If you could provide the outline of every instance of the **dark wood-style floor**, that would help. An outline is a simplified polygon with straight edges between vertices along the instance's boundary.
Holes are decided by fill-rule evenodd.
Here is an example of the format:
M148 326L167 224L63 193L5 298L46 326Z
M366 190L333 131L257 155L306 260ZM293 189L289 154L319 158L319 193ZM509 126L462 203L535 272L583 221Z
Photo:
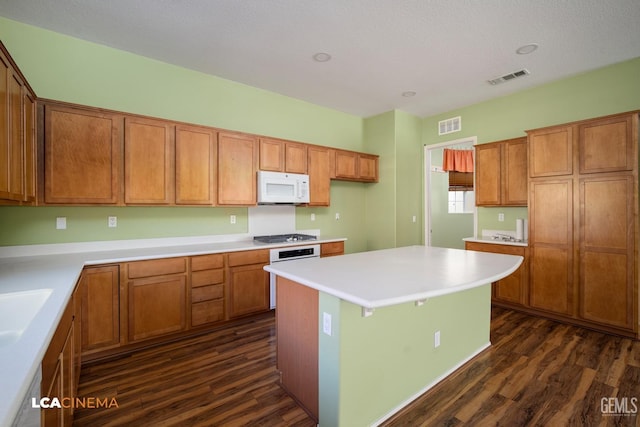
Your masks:
M389 426L639 426L640 416L602 414L603 398L627 398L629 413L634 409L631 398L639 399L636 404L640 411L640 342L607 335L506 310L494 308L491 330L493 346L385 423ZM275 369L275 333L273 315L266 315L208 334L146 350L112 361L83 366L79 392L80 397L116 397L119 408L76 410L74 426L311 426L316 425L278 385L278 375ZM609 406L604 406L604 410L613 410L612 399Z

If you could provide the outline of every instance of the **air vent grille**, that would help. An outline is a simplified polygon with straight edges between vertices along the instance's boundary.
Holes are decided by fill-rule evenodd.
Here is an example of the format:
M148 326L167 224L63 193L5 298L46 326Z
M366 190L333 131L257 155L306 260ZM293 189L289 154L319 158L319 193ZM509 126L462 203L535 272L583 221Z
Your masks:
M509 81L522 76L529 75L530 73L527 69L523 69L518 71L504 75L500 77L494 79L488 80L488 84L495 85Z
M461 115L456 117L444 120L438 122L439 135L442 135L460 131L461 129Z

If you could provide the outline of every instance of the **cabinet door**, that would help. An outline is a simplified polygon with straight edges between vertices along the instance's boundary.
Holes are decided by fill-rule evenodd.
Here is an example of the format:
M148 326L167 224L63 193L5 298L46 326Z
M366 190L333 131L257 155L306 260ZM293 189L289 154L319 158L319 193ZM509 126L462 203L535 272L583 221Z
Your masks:
M360 154L358 156L358 176L359 180L365 181L376 182L378 181L378 159L376 156Z
M119 177L121 172L122 148L122 117L110 114L87 110L63 107L56 105L45 105L45 165L44 198L45 203L84 204L116 204L120 202Z
M621 171L632 171L637 161L633 154L634 142L633 138L634 132L634 126L637 126L637 114L608 118L600 120L595 120L579 125L579 163L580 173L591 173Z
M23 138L24 142L24 194L23 201L31 204L35 204L36 198L36 144L35 121L35 97L25 89L23 87L23 106L24 120L23 124L24 134Z
M128 281L128 337L131 342L147 339L185 330L187 325L187 284L185 275L176 275L172 276L161 276Z
M22 137L23 115L22 116L23 108L22 97L24 84L18 75L12 72L9 77L9 140L9 199L19 201L23 200L24 190L24 141Z
M50 381L41 383L43 386L41 390L42 396L51 397L49 398L63 396L62 360L63 359L60 354ZM65 415L62 408L41 408L41 415L42 427L60 427L65 426L64 419Z
M358 159L357 153L339 150L335 150L335 178L338 179L344 178L345 179L358 179L357 169L357 165Z
M284 141L262 138L259 141L259 170L282 172L284 171L285 158Z
M573 179L565 180L548 180L536 181L531 183L530 205L530 244L532 248L531 254L530 303L532 307L567 315L572 313L573 307Z
M548 176L571 175L573 172L573 147L574 131L572 126L557 127L544 129L528 132L529 162L529 173L531 177L543 177Z
M613 326L633 329L634 309L634 196L634 181L632 176L619 176L615 177L597 177L582 179L580 185L580 291L581 298L579 314L582 318Z
M491 206L500 205L501 201L501 152L502 146L498 143L493 143L489 144L483 144L475 146L475 159L476 163L475 190L476 206Z
M229 268L229 292L230 296L229 313L230 318L269 310L270 305L269 296L269 274L263 268L265 264L259 264Z
M527 156L528 150L526 138L520 138L503 142L503 149L502 154L503 158L502 167L502 205L526 206L528 202L528 161Z
M213 205L215 201L215 177L217 154L216 133L212 129L183 126L177 126L175 147L176 165L175 181L176 189L176 204L197 205Z
M9 109L10 105L9 88L9 81L11 74L11 70L9 61L0 50L0 197L5 199L10 197L10 132Z
M84 268L80 283L81 307L81 320L82 352L86 353L120 346L119 299L119 266L111 266Z
M174 126L163 121L128 117L125 120L125 204L157 204L164 205L174 203Z
M257 200L256 193L256 175L258 163L258 145L255 138L250 135L223 133L218 133L218 205L255 205Z
M307 163L307 146L304 144L285 142L285 172L303 174L307 174L308 170Z
M309 206L329 206L330 202L330 152L328 148L313 146L309 146L307 151L308 153L308 167L310 194L310 199Z

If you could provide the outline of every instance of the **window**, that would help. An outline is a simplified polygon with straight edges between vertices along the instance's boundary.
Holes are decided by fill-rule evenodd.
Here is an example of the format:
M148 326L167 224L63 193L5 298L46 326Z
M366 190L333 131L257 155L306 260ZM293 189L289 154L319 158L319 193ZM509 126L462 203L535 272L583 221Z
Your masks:
M458 172L450 171L449 174L448 210L449 213L472 213L475 205L475 196L473 182L473 172Z
M475 205L475 195L474 191L448 191L448 213L452 214L457 213L473 213L473 209Z

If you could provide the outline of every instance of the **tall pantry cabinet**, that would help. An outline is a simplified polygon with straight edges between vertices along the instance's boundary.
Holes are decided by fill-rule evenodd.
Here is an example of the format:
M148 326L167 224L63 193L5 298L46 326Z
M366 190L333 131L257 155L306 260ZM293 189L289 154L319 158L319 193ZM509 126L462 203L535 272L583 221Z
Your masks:
M530 307L555 316L571 319L586 326L592 326L623 335L638 336L638 278L636 253L638 238L638 113L634 112L528 131L529 150L530 232L531 267L530 274Z

